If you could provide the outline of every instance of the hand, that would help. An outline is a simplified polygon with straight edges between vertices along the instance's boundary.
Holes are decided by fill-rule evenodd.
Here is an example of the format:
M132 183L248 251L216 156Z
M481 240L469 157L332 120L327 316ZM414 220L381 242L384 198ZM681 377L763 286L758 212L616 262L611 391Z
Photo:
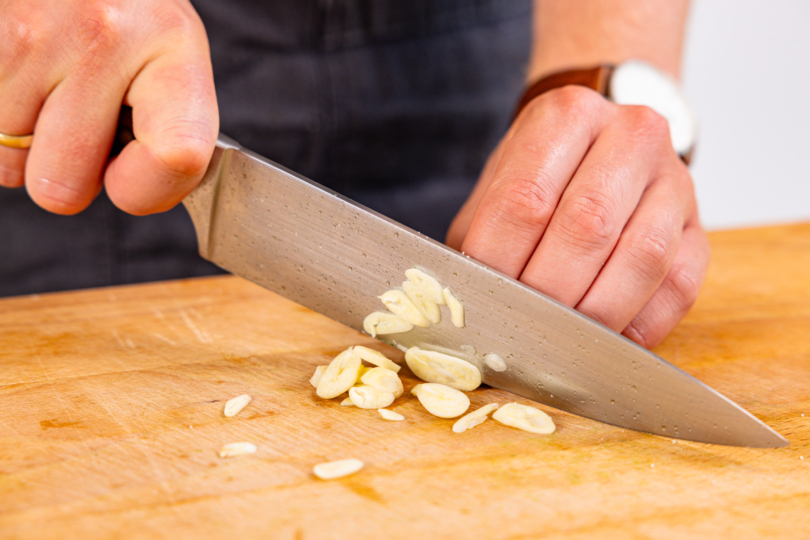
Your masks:
M219 122L207 38L202 24L188 0L6 0L0 19L0 132L16 135L35 133L30 150L0 148L0 186L15 187L25 185L32 199L44 209L61 214L75 214L89 205L104 185L111 200L121 209L137 215L169 210L194 188L204 174L215 145ZM107 163L122 103L132 106L135 138L118 157Z
M647 107L615 105L587 88L571 86L551 91L535 99L523 110L490 158L472 194L450 227L447 244L579 311L648 348L658 344L674 328L694 302L705 275L711 250L699 221L693 185L687 168L672 149L667 121Z

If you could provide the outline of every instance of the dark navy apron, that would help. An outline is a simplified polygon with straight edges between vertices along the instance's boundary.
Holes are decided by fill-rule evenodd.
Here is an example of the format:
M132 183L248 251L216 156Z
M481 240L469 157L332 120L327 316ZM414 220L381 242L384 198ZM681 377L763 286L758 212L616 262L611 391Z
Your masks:
M507 127L510 112L522 88L530 41L530 0L192 0L208 30L221 117L221 131L251 149L436 239L443 240L447 227L473 187L486 158ZM56 216L37 208L22 189L0 189L0 296L122 284L211 274L221 271L197 256L194 230L182 205L163 214L136 218L117 210L103 193L86 211L74 216Z

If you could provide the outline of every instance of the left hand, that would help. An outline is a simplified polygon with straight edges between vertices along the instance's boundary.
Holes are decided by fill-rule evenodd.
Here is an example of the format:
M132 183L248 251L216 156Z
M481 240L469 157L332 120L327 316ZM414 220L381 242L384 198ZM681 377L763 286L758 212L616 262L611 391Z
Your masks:
M525 108L488 160L476 187L448 230L447 244L575 309L648 348L655 346L677 325L696 299L708 266L710 246L698 218L694 189L688 170L672 148L667 121L647 107L614 105L592 90L570 86L544 93Z

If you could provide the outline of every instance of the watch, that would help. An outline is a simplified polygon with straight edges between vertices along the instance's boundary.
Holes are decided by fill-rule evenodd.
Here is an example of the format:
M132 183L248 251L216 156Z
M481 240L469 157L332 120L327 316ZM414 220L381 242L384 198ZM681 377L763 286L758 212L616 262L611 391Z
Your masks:
M625 105L646 105L668 120L673 147L685 163L689 164L697 135L697 122L693 111L684 93L676 81L661 70L649 63L641 60L633 59L619 64L604 64L591 68L561 71L549 75L537 81L527 89L518 103L513 119L532 100L545 92L568 85L579 85L593 89L615 103Z

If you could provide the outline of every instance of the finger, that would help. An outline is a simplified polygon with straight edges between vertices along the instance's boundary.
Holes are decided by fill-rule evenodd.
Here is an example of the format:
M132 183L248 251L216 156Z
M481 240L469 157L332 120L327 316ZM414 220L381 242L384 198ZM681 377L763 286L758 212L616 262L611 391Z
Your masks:
M703 230L696 219L684 229L680 245L674 261L661 286L641 311L623 331L623 335L647 348L651 348L660 343L686 314L695 301L706 275L710 252L710 245Z
M563 191L605 122L605 111L611 106L597 93L581 87L566 87L543 95L529 104L517 120L513 136L505 145L493 179L480 201L461 249L472 257L510 276L519 276L541 238Z
M26 160L28 153L28 149L16 149L0 147L0 187L11 188L15 188L22 187L24 183L24 172Z
M126 102L133 107L133 129L136 139L128 144L118 156L109 163L104 180L108 196L118 207L132 214L141 215L168 210L182 200L199 182L207 167L215 145L219 127L219 123L212 71L206 43L189 43L181 50L165 54L148 64L134 81L128 93Z
M520 277L521 281L569 306L577 305L593 282L616 245L624 227L636 208L644 190L654 179L661 160L660 156L670 154L668 127L664 119L647 108L626 109L619 118L603 131L588 153L562 197L542 239Z
M26 187L30 196L39 206L54 213L68 215L77 213L87 207L100 192L102 174L112 142L126 84L123 77L116 77L110 72L103 73L95 83L89 83L80 71L58 85L48 97L39 115L26 168Z
M11 135L28 135L33 133L37 118L47 93L31 83L38 79L23 68L27 65L25 61L30 54L30 47L26 47L23 42L12 35L7 35L7 30L0 32L0 86L0 133ZM28 149L10 148L0 145L0 186L12 188L21 187L24 182L24 173L26 160L29 153ZM8 14L10 20L12 14Z
M622 331L640 311L660 286L671 266L678 248L685 223L691 214L697 213L690 182L679 177L659 178L645 192L635 212L626 226L614 251L583 298L576 306L577 310L618 332Z
M498 145L488 159L477 183L474 189L449 227L445 243L450 247L460 251L479 203L487 188L491 182L501 158L505 144L505 138Z

